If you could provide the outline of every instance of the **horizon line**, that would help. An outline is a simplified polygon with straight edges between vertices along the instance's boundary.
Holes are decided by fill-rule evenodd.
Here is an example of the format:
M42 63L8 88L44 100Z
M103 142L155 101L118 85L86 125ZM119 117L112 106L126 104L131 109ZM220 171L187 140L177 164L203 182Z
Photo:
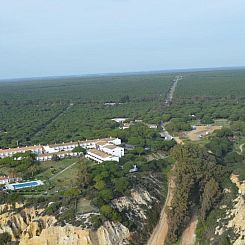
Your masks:
M58 79L75 78L97 77L116 76L124 76L137 75L158 74L164 73L191 72L210 71L215 70L219 71L226 70L236 70L245 69L245 66L225 66L223 67L211 67L191 68L178 68L174 69L156 70L135 71L121 72L116 72L96 73L79 74L75 75L53 75L29 77L9 78L0 78L0 82L22 81L37 80L51 79L52 80Z

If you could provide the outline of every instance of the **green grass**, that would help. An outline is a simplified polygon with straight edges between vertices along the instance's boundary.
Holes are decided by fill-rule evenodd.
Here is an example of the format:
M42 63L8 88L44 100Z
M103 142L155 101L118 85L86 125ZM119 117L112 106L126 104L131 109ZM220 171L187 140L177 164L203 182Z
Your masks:
M41 162L40 165L40 171L41 173L36 176L37 179L41 179L45 181L46 179L46 181L54 175L61 171L72 164L73 163L79 160L76 158L72 158L74 159L65 159L58 161L49 161Z
M59 175L55 178L51 180L50 181L51 184L55 186L55 190L62 190L71 188L76 186L78 182L79 164L79 162L72 167L67 170L61 174ZM73 162L75 162L74 160Z

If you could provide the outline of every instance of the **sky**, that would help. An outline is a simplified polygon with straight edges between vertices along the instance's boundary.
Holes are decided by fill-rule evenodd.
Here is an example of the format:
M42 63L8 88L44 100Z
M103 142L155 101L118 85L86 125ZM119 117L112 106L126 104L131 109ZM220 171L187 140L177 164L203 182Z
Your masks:
M105 73L129 72L195 68L245 66L245 0L126 0L6 0L0 0L0 79L15 78L53 76L62 76Z

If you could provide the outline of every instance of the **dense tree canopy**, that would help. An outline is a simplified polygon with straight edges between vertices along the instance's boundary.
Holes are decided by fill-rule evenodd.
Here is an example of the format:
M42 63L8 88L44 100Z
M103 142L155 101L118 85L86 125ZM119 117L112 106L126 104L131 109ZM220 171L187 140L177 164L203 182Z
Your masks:
M200 213L204 220L206 215L214 205L219 193L219 183L229 176L229 171L224 167L218 165L214 157L208 153L206 148L191 144L186 144L184 145L178 145L173 149L171 154L175 161L176 162L174 170L174 177L176 188L169 212L169 220L168 218L169 226L168 239L171 243L177 240L190 219L192 214L191 212L193 207L201 205ZM213 188L211 192L209 191Z

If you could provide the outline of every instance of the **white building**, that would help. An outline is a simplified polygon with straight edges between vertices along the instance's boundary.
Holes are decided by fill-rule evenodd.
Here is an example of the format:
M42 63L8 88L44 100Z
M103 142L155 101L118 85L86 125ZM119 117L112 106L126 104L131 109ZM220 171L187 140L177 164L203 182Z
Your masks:
M46 153L56 153L62 151L72 151L76 146L77 148L79 144L78 142L74 142L64 143L64 142L61 144L55 144L44 146L43 147Z
M43 153L45 154L38 155L36 159L39 161L45 161L52 160L53 156L55 155L60 159L62 159L68 157L77 157L81 155L81 153L69 151L60 151L62 152L48 153Z
M159 127L155 124L146 124L147 127L151 129L157 129Z
M39 161L45 161L52 160L53 154L49 154L46 153L39 155L37 157L38 162Z
M2 185L6 184L10 182L9 177L5 176L0 176L0 185Z
M108 143L111 143L115 145L121 145L121 139L117 138L109 138L105 139L108 140Z
M125 129L129 129L131 125L134 125L131 123L123 123L122 126L119 127L119 128L124 130Z
M5 149L0 149L0 158L11 157L17 153L24 153L30 151L33 153L38 154L44 153L43 152L43 148L40 144L39 146L31 146L21 147Z
M124 156L124 148L120 147L121 141L120 139L116 138L117 139L107 140L103 140L96 142L96 144L95 148L100 151L102 151L110 155L115 156L120 158L120 157Z
M115 161L119 162L119 160L123 155L124 157L124 148L123 148L118 145L121 145L121 139L117 138L109 138L105 139L102 139L95 142L95 147L87 152L86 157L96 161L99 163L106 161Z
M15 181L21 181L22 179L23 178L16 177L4 176L0 176L0 185L4 185Z
M110 140L113 142L115 141L116 143L120 142L119 144L121 144L121 142L116 139L112 138L105 138L107 139L102 139L81 141L64 143L64 142L60 144L54 144L43 146L45 152L48 153L55 153L63 151L71 151L75 148L79 146L86 149L91 149L96 147L96 142L100 141L104 141L109 142Z
M124 156L124 148L111 144L108 144L106 145L102 147L101 146L101 151L102 151L113 156L121 157Z
M118 123L122 123L126 121L127 120L129 119L127 118L114 118L110 120L114 121Z
M129 170L129 173L133 173L138 172L138 168L137 165L134 165L132 169Z
M119 157L115 156L112 156L102 151L96 149L92 149L86 152L88 153L85 156L85 157L93 160L99 163L101 163L105 161L115 161L119 162Z
M90 140L83 141L71 142L59 144L54 144L43 146L35 146L25 147L19 148L5 149L0 150L0 158L9 157L13 156L15 154L20 152L24 153L25 152L30 151L37 154L37 161L45 161L52 160L52 157L55 155L61 159L67 157L73 157L80 156L81 153L73 152L71 151L79 146L88 150L97 150L95 151L89 151L86 157L90 158L99 162L108 161L104 159L108 159L110 161L119 161L120 157L124 156L124 148L120 147L121 143L121 139L117 138L106 138L102 139ZM17 158L14 160L22 160Z

